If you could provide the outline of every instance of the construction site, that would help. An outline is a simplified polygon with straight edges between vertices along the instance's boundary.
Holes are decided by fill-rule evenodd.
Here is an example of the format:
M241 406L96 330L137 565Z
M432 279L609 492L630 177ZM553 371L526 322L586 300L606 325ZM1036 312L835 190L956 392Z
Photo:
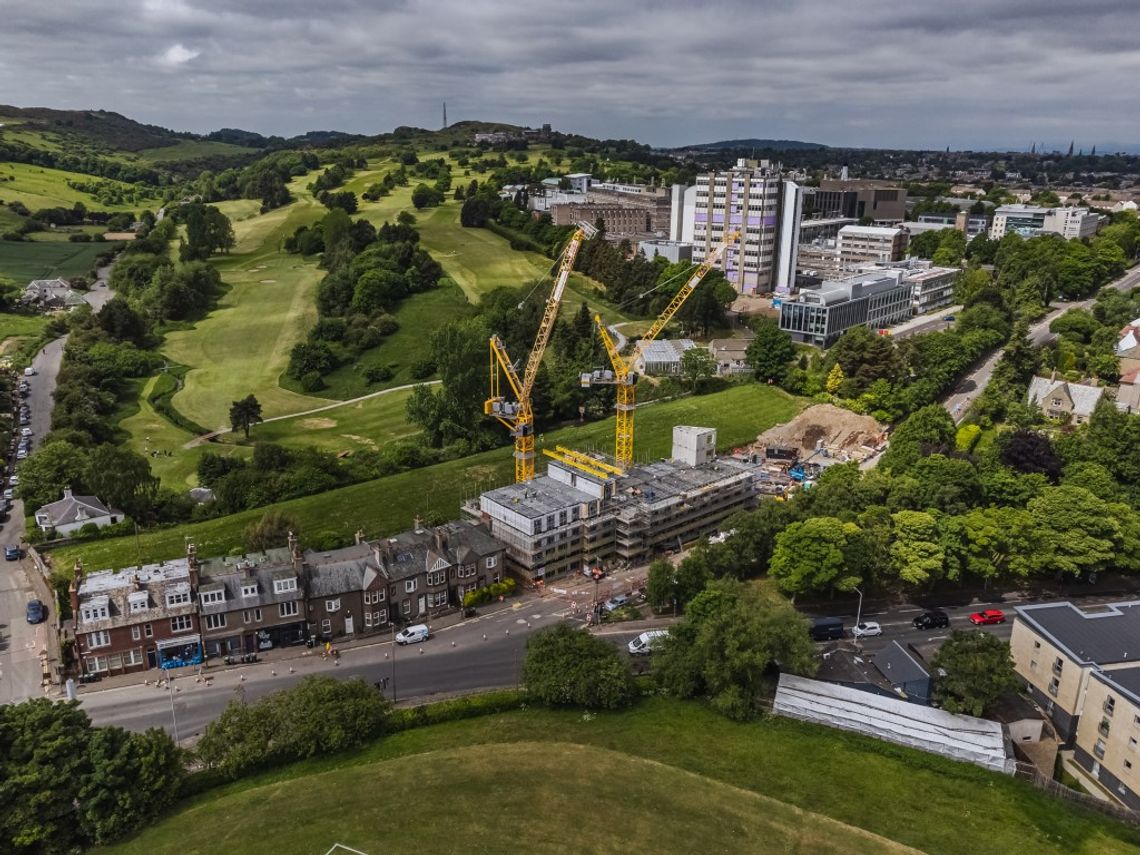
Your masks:
M870 416L862 415L828 404L816 404L806 409L790 421L767 430L752 445L737 450L737 454L754 456L760 460L766 472L773 477L785 475L796 484L807 485L827 467L852 461L862 463L881 452L887 444L887 428Z

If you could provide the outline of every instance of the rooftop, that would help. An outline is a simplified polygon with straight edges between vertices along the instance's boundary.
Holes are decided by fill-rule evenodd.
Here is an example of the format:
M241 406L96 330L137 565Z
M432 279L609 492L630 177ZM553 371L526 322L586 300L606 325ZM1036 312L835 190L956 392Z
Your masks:
M595 500L593 496L562 483L544 475L527 482L512 484L485 492L480 498L508 508L512 511L530 519L540 518L575 505L584 504Z
M1140 600L1101 606L1092 611L1082 611L1069 602L1014 607L1018 618L1068 654L1076 661L1086 664L1108 664L1132 661L1140 662Z
M1093 673L1094 678L1128 696L1133 703L1140 705L1140 665L1106 671L1097 669Z
M902 229L898 227L884 227L868 226L849 225L842 227L839 232L840 237L875 237L892 238L901 233Z
M189 566L186 558L180 558L172 561L146 565L117 571L111 570L98 571L85 575L79 587L80 596L104 594L117 590L136 587L136 582L143 585L168 583L176 581L189 580Z
M1041 377L1034 377L1030 385L1027 398L1030 403L1041 403L1053 393L1063 387L1073 402L1073 411L1079 415L1090 416L1105 391L1102 387L1098 387Z

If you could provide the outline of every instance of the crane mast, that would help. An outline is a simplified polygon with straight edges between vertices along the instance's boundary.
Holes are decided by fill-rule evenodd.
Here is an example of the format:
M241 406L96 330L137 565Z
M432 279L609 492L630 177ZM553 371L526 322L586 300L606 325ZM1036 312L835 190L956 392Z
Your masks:
M581 375L582 386L601 384L617 386L615 437L615 457L619 466L625 468L632 465L634 450L634 419L637 375L633 370L633 358L622 356L600 314L595 314L594 320L612 366L612 371L598 371ZM713 250L678 291L641 339L645 344L653 341L661 333L724 253L742 235L738 230L729 234Z
M556 280L546 303L534 344L529 354L523 374L520 378L501 338L494 334L490 340L490 396L484 403L484 413L494 417L509 430L514 438L515 480L520 483L532 479L535 473L535 445L531 396L538 370L555 325L566 284L581 245L587 237L593 237L595 229L585 223L580 223L562 254ZM512 400L508 400L500 378L505 376Z

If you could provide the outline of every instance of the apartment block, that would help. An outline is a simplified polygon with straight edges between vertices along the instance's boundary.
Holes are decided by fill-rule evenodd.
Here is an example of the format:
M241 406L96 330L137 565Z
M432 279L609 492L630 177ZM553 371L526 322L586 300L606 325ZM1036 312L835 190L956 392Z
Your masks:
M999 240L1008 233L1015 233L1026 238L1048 233L1058 234L1067 239L1084 238L1094 236L1100 224L1100 217L1086 208L1069 207L1049 208L1020 204L1000 206L996 209L990 229L990 239Z
M493 536L504 544L509 567L525 578L536 579L578 572L606 561L640 562L665 549L715 531L721 521L735 511L755 506L765 474L755 462L715 456L716 436L714 428L675 427L673 459L636 465L620 476L591 466L578 467L559 460L550 460L546 475L521 484L513 484L485 492L464 511L484 521Z
M912 286L901 281L898 275L886 271L864 273L839 281L826 281L817 288L803 289L794 297L782 299L780 307L780 328L788 332L794 340L828 348L847 330L859 325L878 330L912 317Z
M693 262L702 262L732 231L741 231L741 239L723 254L717 265L740 293L760 293L789 289L794 286L800 222L802 215L802 187L779 176L779 172L765 164L740 159L732 170L698 175L695 187L691 238L687 227L681 237L694 243Z
M869 218L875 223L883 224L901 222L906 216L907 190L887 182L843 178L837 179L822 179L818 188L805 188L805 210L812 216L829 218L842 217L858 220Z
M1140 810L1140 600L1095 606L1087 612L1068 602L1015 607L1016 615L1010 645L1016 671L1025 682L1027 693L1043 707L1064 743L1074 749L1074 759L1111 794L1129 807Z
M199 664L204 660L197 601L198 577L192 553L188 558L114 571L108 570L86 574L81 564L76 565L69 593L75 623L76 651L81 673L104 675Z
M904 259L910 233L899 227L856 226L845 226L839 230L837 238L837 250L839 268L853 271L866 264L877 262L896 262Z

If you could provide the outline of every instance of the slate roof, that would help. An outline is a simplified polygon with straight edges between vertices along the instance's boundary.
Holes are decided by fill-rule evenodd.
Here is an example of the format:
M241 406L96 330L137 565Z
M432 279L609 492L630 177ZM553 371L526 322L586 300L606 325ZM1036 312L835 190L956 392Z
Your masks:
M1140 600L1104 605L1086 613L1069 602L1014 607L1018 618L1065 652L1075 661L1084 664L1108 664L1133 661L1140 663Z
M910 651L906 650L898 641L893 641L875 656L874 663L876 667L893 686L897 686L930 680L931 676L929 672Z
M38 522L41 515L46 515L52 525L56 527L73 523L87 521L114 514L123 517L123 512L108 508L97 496L76 496L67 488L62 499L39 508L35 513Z
M78 587L79 609L76 614L76 632L82 632L119 627L169 617L195 613L197 606L193 596L185 603L167 607L165 599L167 592L192 593L189 578L189 567L186 557L175 560L117 571L105 570L84 575ZM84 606L107 606L108 618L84 622L82 615ZM129 606L131 595L145 593L146 607L141 611L132 613Z
M308 572L310 597L332 596L365 589L367 576L369 585L380 571L375 559L371 545L366 542L339 549L322 552L307 549L303 555Z
M1073 403L1073 412L1078 415L1085 416L1090 416L1104 393L1104 388L1069 382L1053 380L1048 378L1034 377L1030 385L1028 393L1028 401L1039 405L1053 394L1055 390L1062 388L1066 390Z
M1133 703L1140 704L1140 665L1106 671L1097 669L1093 673L1093 677L1107 685L1129 695Z
M438 527L407 531L375 543L385 575L393 581L430 571L440 558L450 566L472 563L480 559L502 552L503 548L482 526L470 522L456 521Z
M199 593L221 588L225 590L225 600L221 603L200 604L202 614L211 614L265 606L304 599L304 581L298 578L296 590L277 594L273 582L279 578L297 578L289 548L275 548L264 552L247 554L237 557L218 557L205 560L200 563L200 578ZM243 586L257 585L257 595L249 597L243 595Z

